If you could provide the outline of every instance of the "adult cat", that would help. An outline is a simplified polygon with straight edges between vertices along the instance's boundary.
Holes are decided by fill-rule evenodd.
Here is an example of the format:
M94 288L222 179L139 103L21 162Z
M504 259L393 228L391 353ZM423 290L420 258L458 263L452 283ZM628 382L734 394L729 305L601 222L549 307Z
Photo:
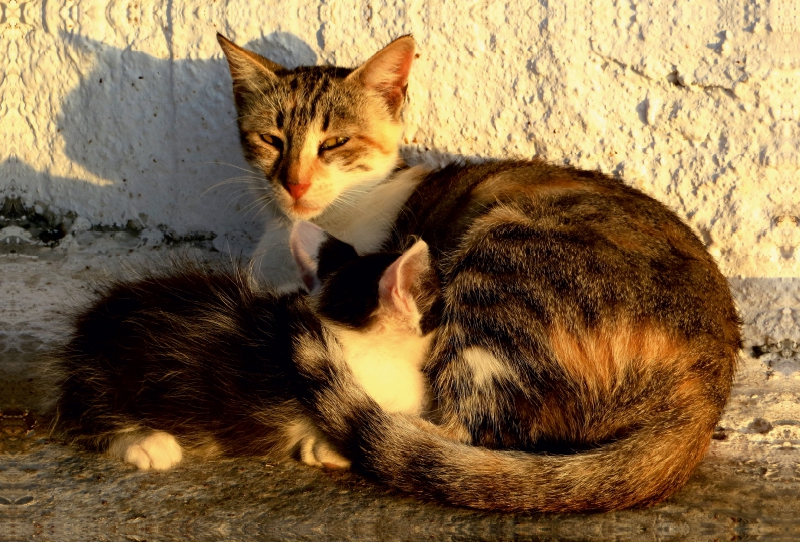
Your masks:
M306 401L319 425L358 469L402 490L464 506L513 511L565 511L604 510L656 503L674 493L686 480L706 450L730 390L740 344L740 323L726 281L700 241L674 213L647 195L605 175L536 161L501 161L469 166L452 165L434 172L405 168L399 159L400 115L415 47L411 36L400 37L355 70L332 67L303 67L289 71L218 36L230 66L243 148L248 161L265 175L261 189L280 216L260 243L270 261L262 267L269 279L280 281L292 276L279 232L297 218L311 219L364 252L405 247L415 235L429 243L442 286L442 314L426 370L437 405L435 424L384 410L361 391L344 365L323 356L300 357L298 366L312 394Z

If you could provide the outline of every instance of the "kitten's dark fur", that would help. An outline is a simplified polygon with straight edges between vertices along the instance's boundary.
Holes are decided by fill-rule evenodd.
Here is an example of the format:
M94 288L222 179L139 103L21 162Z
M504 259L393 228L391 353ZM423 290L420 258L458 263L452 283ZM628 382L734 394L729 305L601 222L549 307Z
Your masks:
M427 174L387 168L381 157L397 157L399 113L414 52L413 38L398 38L352 73L323 68L288 71L219 37L231 68L245 154L252 165L265 173L265 189L285 219L311 219L363 251L404 247L413 234L430 244L442 286L443 314L426 371L438 406L436 425L379 408L352 381L347 366L325 356L300 356L299 367L313 394L307 402L319 425L358 469L405 491L469 507L515 511L562 511L607 510L655 503L671 495L685 482L705 452L730 390L740 344L740 323L725 279L694 233L672 211L645 194L603 174L531 161L500 161L474 166L453 166ZM268 231L261 246L280 246L277 227Z
M252 455L276 458L295 456L312 465L347 466L348 462L334 451L316 429L301 401L308 397L293 361L302 351L337 358L341 353L331 326L346 327L356 333L380 325L378 284L383 272L397 259L397 254L378 254L360 258L350 246L329 238L320 245L314 279L323 284L336 283L336 289L349 297L344 307L338 299L310 301L305 293L276 294L266 289L255 290L247 273L240 269L212 267L186 263L172 265L134 281L115 281L102 291L100 299L77 315L71 339L57 354L62 394L57 406L57 429L68 438L146 469L166 470L181 460L184 449L207 457Z

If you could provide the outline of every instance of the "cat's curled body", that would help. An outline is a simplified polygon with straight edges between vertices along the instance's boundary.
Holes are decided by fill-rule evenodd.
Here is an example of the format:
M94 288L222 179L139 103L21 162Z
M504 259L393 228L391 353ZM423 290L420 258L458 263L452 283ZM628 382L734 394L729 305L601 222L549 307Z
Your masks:
M75 315L75 327L68 342L54 353L54 368L60 381L61 394L56 406L55 431L70 440L136 465L142 470L165 470L182 461L184 450L203 457L254 456L276 459L295 457L313 466L348 467L350 462L335 450L317 428L304 404L309 396L297 371L295 358L310 355L329 357L334 362L348 364L362 387L386 410L420 415L428 404L427 384L420 370L432 337L421 315L395 310L395 302L378 292L383 282L403 280L409 288L427 272L427 247L420 241L406 255L376 254L359 259L352 247L329 237L316 227L307 223L297 225L294 251L307 268L309 285L335 282L337 295L313 301L303 292L276 293L268 288L255 289L246 270L234 265L225 266L176 261L131 280L115 280L101 288L98 299ZM413 306L424 305L423 298L436 294L429 276L424 291L417 287ZM390 384L375 377L376 372L392 378ZM375 357L391 348L394 355Z
M437 406L433 424L406 415L388 413L361 391L347 367L320 356L300 358L298 367L311 393L307 402L319 425L359 470L405 491L469 507L514 511L575 511L615 509L655 503L671 495L685 482L705 452L730 390L740 345L740 322L726 282L701 242L673 212L641 192L603 174L534 161L500 161L468 166L453 165L436 172L391 168L386 156L398 159L400 112L415 44L408 35L393 42L357 69L337 72L331 68L287 70L220 37L232 73L245 157L263 173L272 205L288 224L301 217L316 222L362 251L404 247L410 236L419 236L431 246L441 284L442 315L426 370ZM282 264L279 258L266 268L268 278L291 276L291 268L270 276ZM276 227L266 233L261 247L280 245Z
M443 314L425 371L438 402L437 425L424 430L400 416L386 414L353 386L344 387L319 368L330 360L309 362L307 375L323 414L320 426L357 466L407 491L420 495L433 495L456 504L488 509L558 511L603 510L655 503L670 495L685 482L704 454L730 391L739 348L739 321L726 282L698 239L665 206L605 175L530 162L500 162L468 167L453 166L427 176L407 203L389 245L401 245L411 232L430 243L443 284ZM503 452L455 445L447 439L498 450L518 450Z

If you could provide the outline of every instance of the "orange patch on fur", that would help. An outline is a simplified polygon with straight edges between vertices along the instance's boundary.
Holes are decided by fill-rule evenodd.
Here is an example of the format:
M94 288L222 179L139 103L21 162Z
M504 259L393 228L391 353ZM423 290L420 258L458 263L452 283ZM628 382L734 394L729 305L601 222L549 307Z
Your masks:
M314 157L302 156L297 164L291 164L288 175L289 181L294 184L313 184L318 178L322 169L319 159L315 155Z
M550 341L552 350L558 362L572 378L587 385L594 390L609 390L622 370L633 363L642 368L652 364L665 365L680 364L679 372L686 371L696 358L688 344L653 325L644 323L638 324L622 321L615 324L607 324L591 330L569 331L565 325L555 324L550 333Z
M567 178L555 178L540 182L530 182L531 176L525 175L517 169L512 171L499 173L483 182L473 190L472 195L478 202L488 204L496 201L515 200L522 196L533 198L573 191L589 191L595 187Z
M385 145L374 139L370 137L361 135L354 138L368 146L372 147L376 149L383 154L389 154L393 151L388 150Z
M567 410L567 406L561 398L550 395L542 404L538 414L538 423L533 426L531 436L534 441L543 435L553 437L561 438L567 440L578 440L576 421L572 415Z
M700 398L704 398L706 394L704 392L704 382L698 378L686 378L676 386L673 396L674 406L686 408L696 404Z

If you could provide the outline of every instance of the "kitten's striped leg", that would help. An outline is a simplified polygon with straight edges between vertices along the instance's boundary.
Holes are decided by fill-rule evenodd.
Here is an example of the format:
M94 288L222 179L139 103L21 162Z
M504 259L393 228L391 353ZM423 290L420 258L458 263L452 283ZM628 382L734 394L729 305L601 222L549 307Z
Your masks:
M145 432L141 431L129 431L121 433L113 439L108 449L108 454L114 457L135 465L142 470L168 470L180 462L183 456L181 447L173 435L162 431Z

